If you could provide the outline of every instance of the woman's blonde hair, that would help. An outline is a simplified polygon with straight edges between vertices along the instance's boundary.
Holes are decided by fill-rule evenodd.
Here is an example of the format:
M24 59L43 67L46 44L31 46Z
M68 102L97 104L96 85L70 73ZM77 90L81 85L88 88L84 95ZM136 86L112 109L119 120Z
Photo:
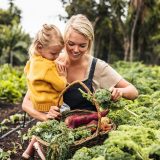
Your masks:
M94 41L94 30L92 25L88 18L85 15L79 14L75 15L73 15L68 21L66 25L66 27L64 33L64 38L65 44L68 40L69 34L70 34L69 30L72 29L76 31L87 38L88 40L89 38L89 42L88 53L91 54L92 52Z
M48 24L44 24L40 30L38 32L33 40L33 41L29 49L29 53L30 57L36 52L37 45L40 44L44 47L48 47L50 44L55 45L59 45L63 47L64 45L64 41L61 33L59 29L54 25Z

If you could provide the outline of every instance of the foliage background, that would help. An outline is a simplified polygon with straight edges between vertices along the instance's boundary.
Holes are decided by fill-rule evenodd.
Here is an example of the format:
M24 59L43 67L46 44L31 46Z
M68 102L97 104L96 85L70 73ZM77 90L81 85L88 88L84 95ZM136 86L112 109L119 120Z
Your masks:
M60 0L64 8L68 15L65 17L59 16L60 20L67 21L72 15L81 13L86 15L89 18L93 25L95 30L95 41L94 56L102 59L107 62L112 63L119 60L132 61L141 61L147 64L160 64L160 0L118 0L91 0ZM26 34L23 30L21 23L21 9L14 4L14 0L8 0L9 8L4 10L0 8L0 64L9 63L12 65L24 65L28 57L27 52L32 39L29 34Z
M80 13L84 14L92 21L95 31L95 46L94 55L106 61L112 62L117 60L136 61L142 61L149 64L160 64L160 4L160 0L117 0L82 0L61 0L65 9L68 14L68 17L61 17L67 20L74 14Z
M15 5L13 0L9 0L9 8L6 10L0 8L0 64L3 64L8 63L12 65L24 65L26 61L28 58L27 51L29 46L31 42L31 39L29 35L24 32L21 23L21 10L16 6Z

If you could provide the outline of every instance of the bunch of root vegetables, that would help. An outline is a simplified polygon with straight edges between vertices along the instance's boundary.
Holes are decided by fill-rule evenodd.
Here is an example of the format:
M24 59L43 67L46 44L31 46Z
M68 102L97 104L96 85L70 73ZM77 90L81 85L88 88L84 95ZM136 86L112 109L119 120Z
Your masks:
M98 113L96 112L92 112L94 113L80 114L82 115L76 114L74 114L69 116L65 119L65 123L68 127L73 129L76 128L83 126L88 126L86 127L90 129L92 133L96 131L98 124ZM105 110L100 112L101 118L101 126L100 130L102 131L106 131L111 130L112 126L110 119L107 116L107 115L109 111L108 109Z
M99 108L101 112L100 113L101 117L101 121L100 130L102 131L106 131L111 130L112 126L111 121L107 116L109 109L106 108L108 107L111 102L111 92L106 89L100 89L96 91L96 92L92 94L93 93L87 93L80 89L79 90L84 98L85 98L93 103L94 103L95 100L98 104L100 108ZM86 126L90 128L92 132L96 131L98 124L98 113L96 112L92 112L94 113L89 113L80 115L76 114L69 116L65 119L65 123L68 127L73 129L82 126Z

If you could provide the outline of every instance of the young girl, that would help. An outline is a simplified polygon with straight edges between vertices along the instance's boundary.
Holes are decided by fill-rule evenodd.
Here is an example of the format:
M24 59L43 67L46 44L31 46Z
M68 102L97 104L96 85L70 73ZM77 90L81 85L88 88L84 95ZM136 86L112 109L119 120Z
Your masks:
M24 70L25 70L30 97L35 109L39 111L45 112L49 111L51 106L56 105L58 100L59 95L66 85L66 69L63 67L59 68L59 72L57 72L55 61L64 46L64 42L61 34L59 30L56 26L52 25L44 24L42 28L37 34L29 50L29 51L30 58L26 65ZM62 99L60 104L61 105L62 103Z
M45 24L41 27L43 28L38 32L31 45L29 51L30 58L26 65L24 70L26 74L28 88L31 100L35 109L38 111L43 112L48 112L48 117L50 116L49 111L51 107L57 105L58 99L61 92L66 86L67 81L66 80L66 68L62 66L60 67L56 67L55 61L64 46L64 42L61 34L59 30L56 26L52 25ZM22 157L26 158L27 159L29 158L32 151L33 146L36 142L35 138L32 138L31 142L26 150L23 154ZM63 101L61 98L60 105L62 105Z

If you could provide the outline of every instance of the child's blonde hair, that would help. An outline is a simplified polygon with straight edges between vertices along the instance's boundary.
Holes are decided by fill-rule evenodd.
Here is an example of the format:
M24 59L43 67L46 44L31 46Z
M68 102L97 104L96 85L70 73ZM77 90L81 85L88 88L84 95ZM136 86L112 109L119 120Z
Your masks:
M67 42L69 34L71 33L69 32L70 28L71 28L84 36L88 39L89 39L89 43L88 52L90 55L93 48L94 40L94 30L92 25L88 18L85 15L79 14L75 15L73 15L69 20L66 25L66 27L64 33L64 39L65 43Z
M59 29L54 25L48 24L44 24L40 30L38 32L33 40L33 41L29 49L29 54L30 58L36 51L36 48L38 44L40 44L44 47L48 47L50 44L55 45L59 45L63 47L64 45L64 41L61 33Z

